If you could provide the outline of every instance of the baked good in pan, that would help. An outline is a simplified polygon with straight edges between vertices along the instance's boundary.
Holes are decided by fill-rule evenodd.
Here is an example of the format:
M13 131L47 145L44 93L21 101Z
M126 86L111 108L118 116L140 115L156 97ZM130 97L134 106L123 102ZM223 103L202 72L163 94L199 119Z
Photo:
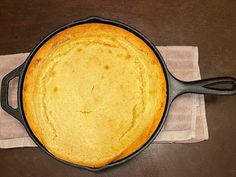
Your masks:
M71 27L56 34L43 45L36 53L33 57L27 69L23 85L23 107L27 121L34 134L50 153L61 159L78 165L82 165L92 167L100 167L107 164L127 156L135 151L145 144L153 133L158 125L165 109L166 97L166 83L164 74L161 65L153 51L139 38L130 32L119 27L107 24L95 23L89 23Z

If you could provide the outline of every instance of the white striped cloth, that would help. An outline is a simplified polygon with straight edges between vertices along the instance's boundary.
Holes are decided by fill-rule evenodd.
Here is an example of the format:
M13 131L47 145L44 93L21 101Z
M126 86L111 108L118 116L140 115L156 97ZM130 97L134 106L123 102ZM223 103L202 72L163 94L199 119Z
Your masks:
M161 132L153 143L190 143L203 141L209 139L205 111L204 95L187 94L179 97L173 102L166 122ZM158 48L164 58L169 69L173 75L182 80L188 81L200 79L200 72L198 62L198 48L190 46L159 46ZM0 148L30 147L34 147L36 146L28 136L23 126L14 118L0 108ZM0 56L0 82L5 75L18 66L28 57L28 53L18 53L20 54L4 55ZM16 108L17 79L15 79L10 82L9 97L9 104Z

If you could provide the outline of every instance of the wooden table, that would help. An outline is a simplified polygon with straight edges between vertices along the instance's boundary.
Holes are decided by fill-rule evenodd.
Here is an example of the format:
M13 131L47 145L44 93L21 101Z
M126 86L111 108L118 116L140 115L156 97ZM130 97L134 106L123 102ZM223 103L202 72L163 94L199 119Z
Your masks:
M119 20L132 26L137 28L147 36L157 45L191 45L199 47L200 68L203 78L230 75L236 77L236 1L232 0L196 1L185 0L175 1L167 0L159 1L155 0L135 1L121 0L117 1L113 1L104 0L100 2L96 2L91 0L81 1L70 0L44 1L11 0L13 1L1 0L0 5L0 54L9 54L29 51L47 34L59 26L75 20L81 19L93 15ZM98 173L94 173L64 165L54 160L36 148L0 149L0 176L5 177L15 176L20 177L28 177L32 176L37 177L77 177L81 176L85 177L89 176L104 177L129 177L133 176L137 177L178 176L221 177L225 176L230 177L236 176L236 96L231 97L217 96L206 96L206 110L210 139L204 142L193 144L158 144L152 145L139 156L125 164Z

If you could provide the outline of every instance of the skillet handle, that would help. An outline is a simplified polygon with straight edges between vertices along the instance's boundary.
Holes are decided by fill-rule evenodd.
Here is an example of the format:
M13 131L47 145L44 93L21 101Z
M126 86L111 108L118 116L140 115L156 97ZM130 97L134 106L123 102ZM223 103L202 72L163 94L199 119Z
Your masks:
M16 77L18 77L20 76L22 71L23 65L21 65L9 73L2 79L1 88L1 106L3 110L4 110L12 116L14 117L22 123L23 123L23 120L21 116L19 106L16 108L14 108L9 105L8 98L9 82ZM19 85L18 86L19 88Z
M236 79L232 77L222 77L206 79L193 81L188 82L182 81L179 80L172 76L171 77L170 79L171 83L170 85L171 89L169 90L172 90L171 95L172 100L179 95L181 95L185 93L189 93L206 94L225 95L235 95L236 93ZM231 86L231 88L226 87L224 88L218 88L213 86L219 86L222 84L227 84Z

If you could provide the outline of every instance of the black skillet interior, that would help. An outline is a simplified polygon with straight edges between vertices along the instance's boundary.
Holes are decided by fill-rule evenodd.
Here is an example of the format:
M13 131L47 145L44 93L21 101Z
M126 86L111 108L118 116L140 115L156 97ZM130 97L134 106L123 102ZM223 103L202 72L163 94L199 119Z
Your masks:
M32 51L24 63L20 66L5 76L2 81L1 94L1 105L4 110L17 119L23 124L32 140L46 153L55 159L66 164L71 166L83 168L92 171L97 171L123 163L131 159L140 153L150 145L154 140L159 133L166 119L168 111L172 101L179 95L186 93L198 93L211 94L228 95L232 95L236 94L236 79L231 77L217 78L187 82L181 81L177 79L169 72L161 55L152 42L146 37L135 29L127 25L120 22L115 21L98 17L90 17L83 20L73 22L69 24L63 26L57 29L45 37ZM44 147L33 133L30 128L25 117L23 108L22 99L22 90L24 78L27 68L32 58L39 48L49 39L57 33L63 30L79 24L83 24L85 23L104 23L113 25L118 26L127 30L133 33L144 41L154 52L158 58L161 64L166 78L167 88L167 100L164 113L160 122L157 128L150 139L139 149L135 152L125 158L102 167L98 168L94 168L83 166L78 165L67 162L56 157L52 154ZM18 91L17 96L18 107L15 109L10 106L8 102L8 91L9 83L14 77L19 77ZM231 85L231 88L225 89L220 89L209 87L207 86L217 85L215 84L227 83Z

